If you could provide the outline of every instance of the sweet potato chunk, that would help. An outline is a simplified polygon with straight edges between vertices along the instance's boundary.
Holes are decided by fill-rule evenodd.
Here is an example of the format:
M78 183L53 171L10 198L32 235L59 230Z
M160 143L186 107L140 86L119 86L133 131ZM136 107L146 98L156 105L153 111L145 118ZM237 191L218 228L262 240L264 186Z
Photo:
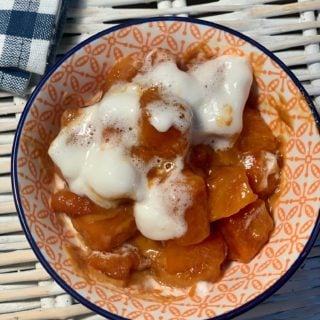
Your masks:
M61 190L52 195L51 201L51 205L52 209L56 212L60 212L68 214L70 216L74 217L82 215L97 214L104 214L108 217L112 217L118 213L118 209L107 209L99 206L94 203L88 198L84 196L80 196L71 192L67 190Z
M249 184L245 169L241 166L222 166L213 168L210 176L207 181L207 185L209 190L209 197L208 204L209 202L210 220L212 221L231 216L247 205L256 200L257 196L253 192Z
M219 227L228 246L228 250L230 259L246 263L250 261L261 249L266 242L267 242L274 227L273 221L266 208L264 201L259 199L243 209L237 214L219 221Z
M206 178L209 172L212 160L213 150L210 146L201 144L193 146L192 146L189 154L187 164L189 165L193 172L205 178Z
M141 97L140 101L142 112L140 124L139 146L133 149L133 153L146 161L155 156L162 157L166 159L174 159L179 155L183 155L186 151L189 145L189 132L182 132L173 126L164 132L160 132L151 124L149 119L150 115L147 107L150 102L159 101L164 103L159 93L157 88L150 88L145 90ZM180 107L183 113L185 108L181 105Z
M190 197L192 200L191 206L186 209L185 214L185 220L187 224L188 228L185 234L181 237L173 241L182 246L186 246L199 243L209 236L210 230L207 199L205 182L201 177L196 175L189 171L184 172L185 184L189 186L190 190Z
M129 55L117 61L107 72L104 83L102 87L103 92L106 92L113 85L118 82L128 82L132 80L136 76L143 64L143 60L133 56Z
M132 205L123 205L116 208L117 214L111 217L104 214L95 214L85 215L77 217L73 217L72 220L73 225L80 234L86 243L92 250L109 251L113 248L121 244L135 234L137 229L136 228L133 212Z
M221 166L231 166L240 164L239 153L236 146L229 149L218 151L213 150L210 146L201 144L192 147L189 155L187 163L195 173L204 177L208 176L214 167Z
M200 281L217 281L221 276L221 266L225 259L227 251L223 238L219 232L214 232L208 238L199 244L188 246L178 246L175 242L171 241L168 242L160 259L156 273L161 281L170 285L182 287L188 286Z
M130 55L120 59L107 71L105 81L102 87L103 92L105 92L113 85L118 82L130 82L138 73L141 69L145 62L143 56L139 57ZM175 61L175 57L169 50L160 48L154 50L148 55L147 64L149 63L151 67L152 66L160 63L166 61Z
M255 109L245 108L243 115L243 129L238 140L237 144L240 151L245 152L254 152L262 150L272 152L277 152L277 141L268 125L264 121L259 111Z
M211 161L212 166L230 166L237 165L240 163L239 158L239 151L238 151L236 146L232 146L234 147L225 150L217 151L213 151Z
M132 270L136 269L139 264L139 257L136 253L128 251L124 253L113 253L105 252L107 253L97 252L93 252L87 259L89 265L98 270L99 270L108 276L115 279L126 280L128 279Z
M137 248L141 256L145 258L149 259L151 265L154 264L154 263L163 250L163 246L161 242L149 239L140 234L139 234L132 239L131 239L130 243Z
M250 185L254 192L260 196L260 197L264 198L272 194L275 190L278 184L280 175L280 170L278 165L277 156L269 152L261 151L253 153L247 152L241 155L241 161L246 171Z

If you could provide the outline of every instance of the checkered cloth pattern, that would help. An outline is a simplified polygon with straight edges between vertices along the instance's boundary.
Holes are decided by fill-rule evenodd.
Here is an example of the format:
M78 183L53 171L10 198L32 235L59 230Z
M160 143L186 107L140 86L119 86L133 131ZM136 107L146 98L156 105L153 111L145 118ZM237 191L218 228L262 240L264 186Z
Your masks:
M59 30L59 25L63 19L67 0L0 0L0 89L19 95L24 95L28 86L32 74L43 75L48 65L48 58L51 58L50 51L52 50L60 35Z

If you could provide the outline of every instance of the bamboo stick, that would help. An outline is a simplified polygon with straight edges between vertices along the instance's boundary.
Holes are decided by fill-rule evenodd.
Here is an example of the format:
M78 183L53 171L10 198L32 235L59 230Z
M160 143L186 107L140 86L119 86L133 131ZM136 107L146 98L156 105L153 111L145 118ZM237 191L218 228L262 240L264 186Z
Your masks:
M71 317L83 315L92 313L93 312L80 304L76 304L71 306L60 308L43 309L39 309L27 311L17 312L10 314L4 315L0 315L0 320L60 320L67 319Z
M0 132L10 131L11 130L15 130L17 126L18 122L16 118L0 118Z
M265 6L255 7L249 10L251 16L256 18L259 17L271 17L290 14L312 10L318 10L320 6L320 1L318 0L307 0L309 1L305 1L302 3L296 3L276 5Z
M0 160L0 174L7 174L11 172L11 158L9 157L1 157Z
M11 187L11 180L9 176L5 177L0 177L0 193L7 193L11 192L12 188Z
M297 36L293 35L295 36L286 36L264 37L266 36L260 37L255 37L255 39L262 43L266 46L272 51L277 51L285 49L292 48L309 44L315 43L319 43L320 39L320 35L308 36L301 36L297 35Z
M7 235L2 235L0 238L0 251L11 251L24 249L28 249L31 247L30 246L26 239L25 235L15 234L11 234Z
M170 7L157 9L121 9L109 7L99 7L75 8L68 11L68 17L72 18L81 19L81 21L96 21L96 18L100 18L104 16L110 21L118 18L122 19L138 17L143 17L159 15L169 15L183 13L196 14L202 13L235 11L248 8L248 4L238 4L238 1L237 4L228 4L214 3L195 5L188 6L181 8L174 8ZM90 15L90 19L86 19L82 20L85 16L89 18Z
M104 6L109 7L121 5L127 5L145 3L145 4L157 1L155 0L83 0L80 2L75 0L71 0L71 7L79 7ZM266 3L276 2L278 0L239 0L236 2L241 3L247 3L247 5L253 4L257 4ZM233 0L224 0L223 3L231 3L232 5ZM157 3L162 2L158 0ZM223 1L219 1L220 4ZM184 3L185 5L185 0Z
M42 296L40 297L41 303L41 308L46 309L55 307L55 298L51 295L47 294L49 295ZM38 284L38 286L42 288L47 287L52 285L52 281L48 280L44 281L40 281Z
M319 43L315 44L305 45L305 50L306 54L310 55L314 55L319 54ZM307 11L301 14L301 20L304 21L306 20L311 21L319 21L319 17L318 16L316 20L316 16L315 12L311 11ZM315 61L307 64L307 69L308 71L313 73L318 72L320 72L320 63L319 61ZM306 36L314 35L318 34L318 30L316 29L309 29L303 31L303 35ZM317 109L317 110L320 114L320 97L316 97L315 100L315 105ZM320 86L320 80L319 78L317 79L313 79L310 81L312 86ZM304 4L304 0L297 0L300 2Z
M27 310L39 308L41 306L39 301L26 301L22 302L17 302L1 303L0 306L0 314L5 314L13 312L17 312Z
M227 3L227 4L220 2L211 3L187 6L185 7L175 7L159 9L120 9L108 7L97 7L75 8L73 10L69 10L68 16L83 23L93 21L99 21L99 19L103 19L103 21L109 21L123 19L149 17L157 15L195 14L215 12L232 12L237 11L254 18L265 17L271 17L302 12L310 10L315 10L320 7L320 0L310 0L304 2L302 6L300 3L281 5L263 5L250 7L247 2Z
M16 264L20 264L28 262L33 262L38 260L31 249L29 250L19 250L7 253L0 253L0 266L4 266Z
M297 21L289 23L283 19L278 19L279 24L275 26L276 21L270 21L263 19L250 20L243 21L243 19L225 20L219 20L219 16L216 17L210 17L213 19L207 19L205 20L216 21L227 26L243 31L248 35L265 35L270 36L276 34L294 31L298 31L313 28L320 28L320 21L310 21L302 22L297 19L291 19ZM77 33L94 34L98 32L114 26L114 24L97 23L79 24L67 22L65 26L65 33ZM257 25L261 26L265 25L267 27L260 28L256 28ZM271 28L270 25L274 25Z
M0 103L0 115L12 114L13 113L22 112L23 110L24 105L16 105L12 103Z
M203 20L211 21L212 22L216 22L220 24L228 26L242 32L248 31L254 34L258 34L262 28L270 28L272 25L276 30L282 27L284 27L288 24L293 25L291 24L296 24L299 29L300 23L300 19L295 17L291 18L284 19L278 18L269 18L271 19L262 18L252 19L251 17L245 16L244 20L244 14L242 14L238 13L232 13L221 15L208 16L203 18Z
M3 214L11 213L16 212L16 209L13 201L8 201L4 202L0 202L0 215Z
M60 295L56 297L56 307L66 307L72 305L73 302L71 296L67 294L63 294L65 295Z
M81 319L84 320L103 320L100 318L102 317L96 314L95 314L91 316L90 315L83 318Z
M309 94L309 95L314 96L320 95L320 85L318 86L317 86L310 84L304 84L304 87Z
M0 287L0 294L3 291L11 290L22 289L29 288L31 286L37 285L34 283L35 284L23 283L16 283L14 284L1 284Z
M5 235L0 237L0 244L5 244L19 242L27 242L25 235Z
M19 222L18 216L15 214L9 214L5 215L1 215L0 218L0 225L3 225L7 223L18 222Z
M3 144L7 144L11 143L12 144L14 136L15 135L8 133L10 134L4 133L5 134L0 133L0 145Z
M157 7L159 10L164 9L171 8L172 6L171 0L161 0L157 2Z
M3 292L0 291L0 303L3 302L17 301L22 300L24 301L30 299L43 297L47 297L56 295L61 294L65 291L53 281L51 285L30 287L26 288L7 290Z
M150 3L156 1L154 0L82 0L81 2L76 0L72 0L70 4L70 8L78 7L101 6L105 6L109 7L121 5L128 5L146 3Z
M0 146L0 156L5 155L6 155L10 154L12 149L12 145L10 144L3 144L1 145Z
M12 233L14 232L21 231L21 225L19 221L15 221L17 222L13 222L1 223L0 226L0 234Z
M2 267L0 265L0 274L8 274L12 272L20 272L34 269L34 263L25 263L21 264Z
M320 53L315 53L317 54L305 54L301 56L294 57L290 57L284 60L288 66L300 65L303 64L307 64L311 63L320 62ZM308 72L309 78L301 79L299 80L308 80L315 79L315 74L309 73ZM318 75L318 79L319 77L319 73L317 73Z
M289 23L283 20L284 24L283 26L278 26L262 28L257 30L254 30L253 33L261 35L270 35L288 32L295 31L304 30L312 28L319 28L320 26L320 21L306 21L304 22L302 21L298 23Z
M0 252L3 251L10 251L14 250L29 249L30 247L30 246L28 242L14 242L12 243L0 244Z

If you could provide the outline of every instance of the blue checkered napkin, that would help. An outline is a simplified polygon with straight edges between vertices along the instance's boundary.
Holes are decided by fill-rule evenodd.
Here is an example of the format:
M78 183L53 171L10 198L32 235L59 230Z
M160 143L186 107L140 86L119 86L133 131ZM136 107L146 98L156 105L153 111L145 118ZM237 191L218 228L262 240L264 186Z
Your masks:
M0 0L0 88L18 95L23 95L27 88L30 78L33 73L41 75L45 72L48 62L47 60L53 45L57 39L60 19L63 14L66 0Z

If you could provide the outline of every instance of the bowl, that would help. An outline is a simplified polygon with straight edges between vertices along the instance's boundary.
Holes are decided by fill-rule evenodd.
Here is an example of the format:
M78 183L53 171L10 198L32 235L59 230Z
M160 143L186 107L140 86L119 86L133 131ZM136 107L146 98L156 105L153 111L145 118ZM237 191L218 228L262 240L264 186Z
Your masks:
M33 250L44 267L59 285L85 306L110 319L136 318L163 319L202 319L206 318L223 319L238 315L258 304L277 290L288 280L309 252L320 229L319 210L320 171L318 159L320 148L318 127L319 118L310 98L300 83L284 63L260 44L238 32L220 25L189 18L159 17L128 22L101 32L79 44L62 58L46 75L31 96L20 119L14 142L12 162L12 179L15 202L24 231ZM71 101L80 106L89 101L97 92L107 69L118 59L129 54L137 54L158 47L167 48L178 56L193 49L200 44L208 54L215 56L223 54L234 54L248 58L253 68L258 106L266 122L284 145L284 163L280 186L280 195L274 205L275 229L269 242L249 264L232 263L221 280L207 287L205 291L190 296L185 290L179 290L174 299L163 299L156 295L140 296L129 289L115 288L81 276L72 266L62 246L72 241L72 235L61 227L49 205L52 164L47 154L49 144L58 132L61 113Z

